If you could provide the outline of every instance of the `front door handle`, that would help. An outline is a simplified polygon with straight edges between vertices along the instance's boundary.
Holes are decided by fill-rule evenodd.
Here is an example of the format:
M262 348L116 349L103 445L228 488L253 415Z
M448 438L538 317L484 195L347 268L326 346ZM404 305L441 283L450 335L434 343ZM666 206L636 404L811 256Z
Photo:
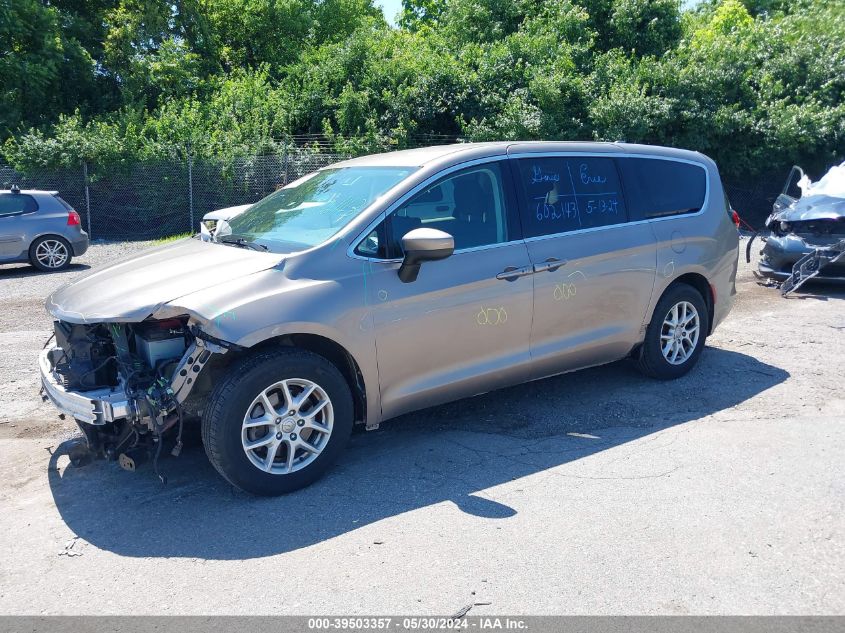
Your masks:
M500 280L514 281L521 277L533 274L535 272L532 267L527 267L517 268L512 266L508 266L503 271L496 275L496 278Z
M564 260L560 260L556 258L552 257L540 264L535 264L532 270L536 273L542 272L546 271L553 272L568 263Z

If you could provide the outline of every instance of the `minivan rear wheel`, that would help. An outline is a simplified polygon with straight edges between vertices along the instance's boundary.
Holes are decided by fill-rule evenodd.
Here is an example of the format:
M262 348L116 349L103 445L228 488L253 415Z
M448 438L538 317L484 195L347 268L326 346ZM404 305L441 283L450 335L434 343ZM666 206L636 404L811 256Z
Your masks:
M351 391L340 371L324 357L305 350L284 348L264 351L241 359L232 365L212 393L202 421L203 442L211 463L229 482L245 491L260 495L273 496L291 492L314 482L332 465L343 449L351 433L354 413Z
M69 266L72 256L72 250L70 245L65 239L58 236L48 235L36 239L31 245L29 251L29 258L31 265L43 271L56 271L65 269Z
M667 289L655 308L652 320L647 329L638 360L638 368L646 375L660 379L675 379L688 373L696 363L703 349L709 328L709 317L705 301L697 289L683 283L677 283Z

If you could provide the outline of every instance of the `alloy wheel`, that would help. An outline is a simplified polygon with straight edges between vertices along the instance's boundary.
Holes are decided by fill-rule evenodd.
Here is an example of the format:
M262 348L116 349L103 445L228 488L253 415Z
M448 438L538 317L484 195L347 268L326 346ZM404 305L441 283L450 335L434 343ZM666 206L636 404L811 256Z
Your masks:
M69 254L66 246L63 242L53 239L47 239L39 243L35 252L35 256L39 263L48 268L55 269L60 268L67 262Z
M660 341L661 350L665 359L672 365L680 365L687 361L694 352L700 336L700 320L698 312L694 305L687 301L680 301L671 308L664 319L661 330Z
M322 387L307 379L287 379L272 384L257 395L249 406L243 419L241 438L243 448L251 463L257 468L270 474L285 475L301 470L316 460L328 443L333 428L334 412L330 398Z

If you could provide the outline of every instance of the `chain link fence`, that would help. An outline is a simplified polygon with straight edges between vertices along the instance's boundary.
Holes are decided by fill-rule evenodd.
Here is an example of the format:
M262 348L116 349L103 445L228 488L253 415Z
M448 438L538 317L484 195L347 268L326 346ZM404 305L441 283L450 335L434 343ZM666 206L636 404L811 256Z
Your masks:
M296 178L349 157L321 149L294 147L277 154L239 158L227 163L189 158L139 163L116 170L101 171L97 165L82 164L78 168L34 170L24 175L7 166L0 165L0 189L16 183L22 188L55 190L82 215L85 228L93 238L111 240L149 240L199 230L199 223L205 213L219 208L255 202ZM732 205L750 227L759 228L771 210L775 197L780 193L786 174L774 173L747 180L725 180L725 188Z
M0 188L8 188L14 183L25 189L54 190L82 215L85 228L93 239L118 240L148 240L199 230L199 223L205 213L219 208L255 202L295 179L349 157L335 153L294 148L277 155L252 156L227 162L197 160L190 158L138 163L128 167L101 172L96 165L83 164L78 168L32 170L24 175L7 166L0 165Z
M744 224L746 229L752 228L758 230L763 227L765 220L772 211L773 204L777 196L781 193L789 170L784 170L758 176L754 179L742 180L725 179L723 184L731 205L739 214Z

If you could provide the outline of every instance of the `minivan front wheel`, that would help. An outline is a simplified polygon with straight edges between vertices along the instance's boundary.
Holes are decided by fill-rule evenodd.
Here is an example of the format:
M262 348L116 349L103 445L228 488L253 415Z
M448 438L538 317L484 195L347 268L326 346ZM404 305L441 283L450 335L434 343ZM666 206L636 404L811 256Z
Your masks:
M283 348L259 353L242 359L233 365L211 395L203 420L203 439L209 459L218 471L232 484L251 493L270 496L287 493L308 485L317 479L331 466L345 446L353 426L353 406L351 392L342 374L325 358L304 350Z
M668 288L658 303L654 311L652 320L647 329L645 339L640 350L638 366L644 374L661 379L673 379L684 375L695 365L703 349L709 326L709 317L704 299L696 289L686 284L678 283Z

